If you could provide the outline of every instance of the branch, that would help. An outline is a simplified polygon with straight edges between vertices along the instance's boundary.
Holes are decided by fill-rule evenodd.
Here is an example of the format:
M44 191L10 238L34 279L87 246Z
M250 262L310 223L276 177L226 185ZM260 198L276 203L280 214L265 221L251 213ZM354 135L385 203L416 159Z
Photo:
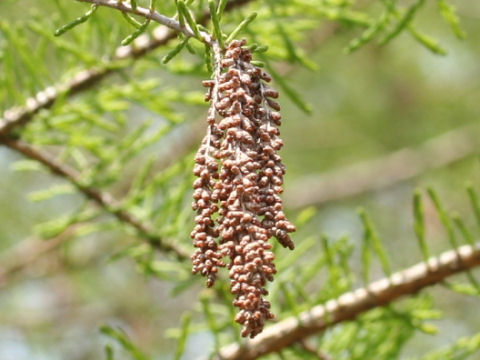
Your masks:
M141 58L159 47L167 44L170 40L175 39L177 35L176 31L172 31L165 26L159 26L153 30L151 35L143 34L135 40L134 44L127 46L121 46L117 48L113 57L106 61L106 65L99 67L94 67L79 72L70 80L62 84L46 88L27 100L25 106L12 108L4 112L4 119L0 118L0 136L5 136L11 132L14 128L27 124L40 110L50 108L62 95L68 97L89 89L97 84L102 80L115 72L119 71L119 67L114 65L117 61L121 60ZM236 0L228 3L226 10L230 10L248 3L252 0ZM198 21L201 24L205 24L209 18L209 13L205 13Z
M445 166L473 154L478 152L480 145L480 127L476 124L471 124L430 139L418 147L404 148L379 158L349 165L323 174L307 176L291 183L285 193L285 202L289 207L300 208L310 205L323 203L357 195L393 185L393 184L413 178L427 171Z
M88 198L94 201L104 209L122 222L128 224L137 230L140 235L145 239L154 247L165 252L174 254L180 260L184 260L190 256L182 249L173 244L168 243L154 232L150 225L144 223L128 212L121 209L119 203L109 194L91 186L85 185L82 181L78 172L54 159L48 154L39 150L20 140L15 140L0 137L0 143L1 143L31 159L38 161L48 168L51 172L64 178L69 181L81 192Z
M242 345L232 344L220 349L217 359L226 360L250 360L280 350L343 321L352 320L363 313L374 308L386 305L403 296L415 294L426 287L440 283L448 277L468 270L480 265L480 242L473 246L465 245L453 250L447 251L438 256L394 274L390 277L376 281L365 287L344 294L338 298L330 300L324 305L319 305L294 317L288 318L266 329L254 339Z

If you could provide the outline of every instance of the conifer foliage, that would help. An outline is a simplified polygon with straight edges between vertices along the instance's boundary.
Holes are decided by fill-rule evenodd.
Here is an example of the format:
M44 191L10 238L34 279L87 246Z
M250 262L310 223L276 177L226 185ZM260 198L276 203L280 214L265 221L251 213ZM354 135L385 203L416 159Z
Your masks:
M330 37L342 28L347 54L372 43L382 47L403 34L436 55L447 54L442 44L418 28L417 15L428 2L415 0L406 5L394 0L357 2L340 0L77 0L47 0L30 14L0 20L0 101L4 115L0 119L0 146L22 157L14 166L17 171L46 172L54 184L28 196L35 203L72 194L68 209L35 226L35 242L26 241L28 252L15 251L10 264L0 264L0 286L8 283L9 277L47 253L64 254L57 249L93 236L95 244L112 236L115 240L89 259L93 267L107 252L110 260L132 258L141 274L167 285L171 296L182 298L188 289L189 308L181 314L178 326L165 332L176 341L176 350L168 349L175 359L187 358L189 343L197 334L209 336L213 344L203 349L200 357L225 360L266 358L307 359L399 359L407 341L418 333L433 334L436 328L429 322L442 317L431 294L422 289L438 284L453 292L478 299L480 288L474 271L480 264L480 249L477 241L480 222L480 203L477 186L467 184L468 215L451 214L435 189L417 190L413 196L413 230L418 246L418 262L396 272L380 232L364 208L358 211L363 236L356 244L347 235L336 239L310 231L317 210L308 207L287 218L282 197L286 168L279 153L283 146L279 128L283 120L299 122L311 108L283 75L294 67L317 68L308 56L308 44L316 46L319 26L328 23ZM132 359L152 359L120 328L106 324L99 331L109 340L105 348L106 359L121 359L120 350ZM473 334L417 359L462 359L480 352L480 334ZM456 38L466 37L454 7L448 0L438 0L434 13L446 23ZM440 254L432 253L426 234L434 216L436 220L449 249ZM200 142L191 119L195 113L206 114L205 136ZM296 117L281 119L278 95L295 105ZM198 279L192 273L205 276L207 288L197 288ZM465 274L463 283L449 280L454 274ZM462 131L470 135L479 129L469 127Z

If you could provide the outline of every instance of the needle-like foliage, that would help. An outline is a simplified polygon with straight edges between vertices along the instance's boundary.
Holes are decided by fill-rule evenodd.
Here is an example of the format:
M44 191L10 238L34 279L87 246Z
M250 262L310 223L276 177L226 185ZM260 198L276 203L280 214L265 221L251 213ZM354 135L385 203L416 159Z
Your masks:
M421 263L400 273L395 259L368 209L358 210L363 235L359 241L349 234L338 238L307 230L317 220L314 208L307 208L289 223L280 196L286 171L278 152L281 148L278 92L265 83L272 81L284 99L295 104L297 113L282 120L300 122L313 108L283 76L294 66L316 71L317 67L308 54L320 26L329 26L345 35L344 51L350 53L368 46L386 46L403 34L435 54L446 55L446 49L436 39L437 34L424 33L419 15L429 2L418 0L405 4L398 1L300 0L141 1L127 0L48 0L34 11L0 20L0 144L22 157L13 169L30 172L32 177L49 178L48 185L28 195L30 202L66 201L61 214L43 218L35 227L36 236L52 241L67 233L69 243L87 237L116 239L103 261L133 260L140 274L167 283L172 298L188 294L191 300L178 325L166 332L177 344L170 354L176 359L186 358L197 335L207 337L212 345L201 348L203 358L240 359L268 358L301 359L399 359L408 341L418 334L435 334L434 322L443 316L435 304L435 296L422 289L440 282L446 290L478 298L480 291L473 269L480 264L478 233L470 218L480 223L480 204L477 185L467 186L470 214L451 213L434 187L413 194L413 229L410 242L420 245L413 258ZM151 358L122 330L106 324L99 329L106 339L105 358L121 359L120 351L133 359L143 360ZM474 334L418 359L461 359L480 351L479 334ZM466 37L454 6L447 0L438 0L435 13L458 39ZM192 168L197 178L193 190L195 218L193 272L205 275L210 289L200 290L190 268L191 241L189 235L194 223L190 202L193 181ZM437 259L429 232L433 215L442 231L449 250ZM208 124L199 131L195 119L208 117ZM289 252L267 241L275 236L280 244L295 251ZM201 78L208 90L209 111L202 92ZM196 156L194 152L204 132L206 136ZM462 272L464 281L446 279ZM246 343L239 334L256 338ZM218 271L220 267L228 267L227 276ZM0 284L8 272L0 270ZM231 302L240 309L236 315Z

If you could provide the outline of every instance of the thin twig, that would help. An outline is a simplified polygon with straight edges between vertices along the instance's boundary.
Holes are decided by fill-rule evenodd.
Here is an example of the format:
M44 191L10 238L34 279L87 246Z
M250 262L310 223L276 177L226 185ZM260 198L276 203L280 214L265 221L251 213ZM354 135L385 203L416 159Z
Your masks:
M409 180L430 170L442 167L462 159L479 151L480 143L480 126L473 124L453 130L431 139L419 146L405 148L375 159L356 163L321 174L310 175L291 182L285 193L285 202L288 207L298 208L338 200L387 187L399 182Z
M182 249L174 244L168 243L153 231L151 226L141 221L130 213L120 208L119 204L111 195L96 188L83 183L79 173L66 165L59 162L48 154L39 150L20 140L15 140L0 137L0 143L1 143L31 159L38 161L47 167L51 172L64 178L69 181L81 192L88 198L94 201L104 209L122 222L128 224L137 230L140 236L146 240L153 246L158 249L175 255L180 260L184 260L188 258L188 254Z
M338 323L354 319L363 313L374 308L386 305L401 297L414 294L426 287L440 283L452 275L466 271L480 265L480 242L473 246L465 245L453 250L447 251L438 256L394 274L390 277L373 282L368 286L342 295L338 298L330 300L324 305L318 305L305 312L301 313L296 317L290 317L266 329L254 339L247 342L242 345L236 343L223 347L219 352L216 359L229 360L247 360L254 359L267 354L278 351L312 335L321 332Z
M186 24L182 26L176 19L165 16L152 9L149 9L138 6L134 9L129 3L115 0L76 0L76 1L94 4L115 9L125 13L129 13L141 16L147 19L154 21L171 29L177 32L182 33L187 37L196 37L195 32ZM209 34L201 33L203 41L207 43L210 43L211 38Z

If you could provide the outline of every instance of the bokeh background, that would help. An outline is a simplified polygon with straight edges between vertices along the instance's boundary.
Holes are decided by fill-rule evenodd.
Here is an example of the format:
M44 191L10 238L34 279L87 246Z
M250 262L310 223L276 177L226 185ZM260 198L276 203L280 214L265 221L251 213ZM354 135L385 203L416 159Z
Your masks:
M281 92L283 120L282 134L285 144L282 154L288 170L285 188L285 204L293 219L304 208L314 206L317 215L294 237L299 241L310 234L325 233L334 237L349 234L354 244L359 244L363 230L356 210L361 206L368 211L392 256L395 270L420 261L412 227L412 193L417 188L433 187L451 210L460 212L467 222L474 222L464 187L468 181L478 188L480 173L478 150L480 143L480 3L472 1L454 1L466 36L464 40L457 39L439 15L434 1L428 3L415 18L423 31L435 37L448 52L445 56L434 54L404 33L387 45L369 44L351 54L345 54L344 47L359 33L358 29L327 21L320 22L301 39L300 46L316 69L312 70L278 61L274 68L311 108L311 114L304 113ZM108 340L98 329L105 324L122 327L137 345L155 359L172 359L174 341L168 337L168 329L178 325L183 310L189 307L203 285L201 279L190 289L174 299L169 294L172 284L157 278L144 276L131 258L111 259L130 239L120 231L82 236L47 253L29 262L28 244L38 245L35 234L38 224L55 218L75 207L82 197L74 194L39 202L32 201L32 193L62 181L45 172L16 172L21 156L4 147L0 148L0 360L103 359L103 347ZM438 335L419 334L408 342L402 357L417 355L478 331L480 323L478 298L465 297L438 287L428 290L445 317L434 322L438 329ZM0 22L20 24L27 16L52 17L46 23L61 25L65 15L59 14L51 1L2 0L0 4ZM206 106L181 106L179 110L187 120L181 128L151 151L160 154L189 138L188 151L193 151L200 140ZM433 252L439 252L448 248L448 242L431 203L426 201L428 240ZM165 86L202 91L197 78L185 76L179 78L159 68L148 70L148 76L161 78ZM388 166L388 155L401 150L411 152L408 163L397 161L394 169ZM209 344L208 335L189 339L187 355L193 358L200 344ZM382 180L392 172L396 174L408 173L417 160L420 164L420 174L404 179ZM45 62L52 71L52 79L62 79L62 67L56 68L56 59L46 57ZM26 265L2 275L2 270L20 258L26 259ZM128 118L135 122L147 116L142 109L129 109ZM69 3L65 8L71 19L83 6ZM367 180L364 188L349 194L357 178ZM5 110L15 104L4 96L0 109ZM113 50L128 29L119 31L116 43L106 44ZM435 152L422 152L432 139L436 143ZM5 41L6 32L0 32L0 44ZM100 13L105 19L111 14L105 10ZM136 167L130 166L131 177Z

